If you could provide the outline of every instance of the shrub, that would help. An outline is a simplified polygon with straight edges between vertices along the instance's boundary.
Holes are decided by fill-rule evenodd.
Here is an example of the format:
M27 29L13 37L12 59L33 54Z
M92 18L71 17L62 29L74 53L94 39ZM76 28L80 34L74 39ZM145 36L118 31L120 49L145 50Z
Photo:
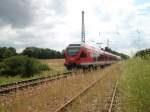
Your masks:
M9 58L8 58L4 60L3 61L0 65L0 74L11 75L9 76L21 75L23 77L27 77L32 76L36 73L38 73L44 70L48 70L49 69L47 65L42 64L38 61L36 59L30 58L26 56L14 56Z

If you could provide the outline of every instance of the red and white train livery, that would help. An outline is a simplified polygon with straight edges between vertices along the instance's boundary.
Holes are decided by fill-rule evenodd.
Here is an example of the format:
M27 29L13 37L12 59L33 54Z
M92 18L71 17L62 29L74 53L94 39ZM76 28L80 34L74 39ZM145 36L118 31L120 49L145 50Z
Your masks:
M78 68L87 68L101 66L108 65L113 63L119 60L121 60L121 57L105 51L100 49L98 49L94 47L90 46L86 44L71 44L66 48L65 53L65 61L64 65L65 65L67 69Z

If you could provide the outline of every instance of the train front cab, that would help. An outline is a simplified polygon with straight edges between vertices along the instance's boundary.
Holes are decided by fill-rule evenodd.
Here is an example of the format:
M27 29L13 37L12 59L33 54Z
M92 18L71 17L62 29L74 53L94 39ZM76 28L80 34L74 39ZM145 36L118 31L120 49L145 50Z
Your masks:
M90 59L90 54L88 53L87 48L86 48L83 46L70 46L66 48L65 55L65 64L63 65L65 65L67 69L80 68L85 68L89 66L87 65L83 65L80 63L86 63L92 61L91 57Z
M79 59L79 53L81 48L79 44L78 46L76 45L70 45L66 48L65 53L65 64L64 62L65 67L69 70L77 67Z

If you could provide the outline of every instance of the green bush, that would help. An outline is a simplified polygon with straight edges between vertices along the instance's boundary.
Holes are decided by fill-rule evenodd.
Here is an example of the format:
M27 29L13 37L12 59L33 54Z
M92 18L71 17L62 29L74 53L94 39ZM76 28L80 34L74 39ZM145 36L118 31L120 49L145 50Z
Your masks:
M44 70L48 70L49 69L47 65L43 64L42 64L38 61L36 59L30 58L26 56L15 56L8 58L3 60L3 61L0 65L0 74L12 76L21 75L22 77L26 77L33 76L35 74L40 72Z

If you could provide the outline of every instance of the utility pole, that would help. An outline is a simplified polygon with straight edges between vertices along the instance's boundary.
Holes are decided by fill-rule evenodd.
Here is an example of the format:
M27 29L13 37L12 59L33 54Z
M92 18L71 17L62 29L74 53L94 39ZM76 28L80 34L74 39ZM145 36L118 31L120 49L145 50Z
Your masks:
M140 41L140 36L141 32L138 30L140 29L137 30L138 36L138 41Z
M99 43L96 43L99 47L101 50L101 45L104 43L100 42L97 42ZM101 34L99 31L99 39L101 35Z
M140 44L141 38L140 40L141 32L139 29L137 29L138 39L136 40L137 48L140 49Z
M111 42L108 38L107 40L107 46L109 49L109 43Z
M99 47L101 50L101 45L104 43L95 43L100 46Z
M85 43L85 31L84 18L84 11L82 11L82 25L81 38L81 43Z

